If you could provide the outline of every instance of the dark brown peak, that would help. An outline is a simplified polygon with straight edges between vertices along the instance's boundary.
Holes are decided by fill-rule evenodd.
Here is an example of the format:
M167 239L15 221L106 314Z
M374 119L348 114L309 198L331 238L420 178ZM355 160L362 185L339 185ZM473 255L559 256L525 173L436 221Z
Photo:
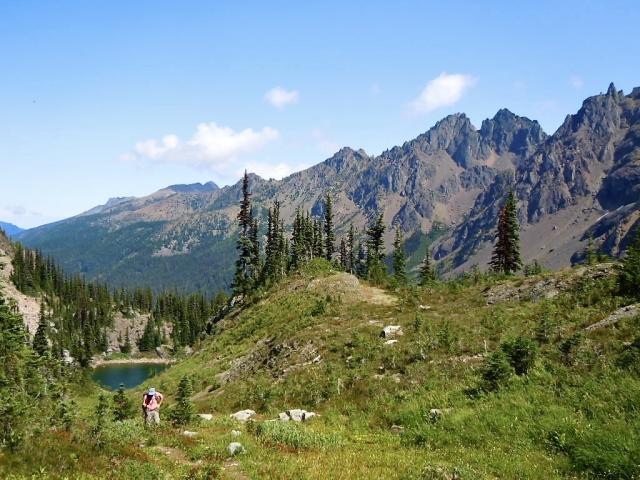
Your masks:
M531 154L536 147L546 140L547 136L538 122L525 117L519 116L504 108L498 111L492 119L485 119L479 131L483 141L491 148L500 153L510 152L525 156Z
M615 86L612 82L606 93L592 96L585 99L581 107L575 114L567 116L564 122L554 134L554 136L562 135L566 135L577 131L583 127L593 130L595 133L602 132L602 129L609 130L615 126L619 121L619 106L621 98L621 92L616 91Z
M325 160L323 164L332 168L339 172L344 169L347 164L369 158L365 151L363 149L355 150L349 147L343 147L331 157Z

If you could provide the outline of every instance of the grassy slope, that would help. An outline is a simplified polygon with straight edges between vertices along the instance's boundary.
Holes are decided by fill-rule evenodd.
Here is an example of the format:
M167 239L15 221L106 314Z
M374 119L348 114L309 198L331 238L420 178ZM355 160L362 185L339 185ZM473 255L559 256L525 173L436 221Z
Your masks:
M109 427L113 438L98 454L85 442L82 447L62 434L43 436L45 447L34 445L29 462L7 460L4 466L18 472L33 471L34 465L85 473L99 477L138 478L154 474L171 478L452 478L563 478L579 478L592 474L615 479L637 471L640 456L639 377L614 365L623 343L637 335L640 320L631 318L614 327L581 335L567 356L559 348L569 337L616 309L621 300L612 296L611 279L579 282L571 291L551 300L507 302L488 306L483 292L488 281L466 286L451 284L403 296L395 305L384 304L385 294L366 288L355 290L320 266L315 271L284 283L249 308L226 319L193 356L171 368L153 381L162 392L174 392L180 377L188 373L194 380L197 411L216 414L216 420L187 427L199 435L190 440L165 424L160 434L141 433L139 421ZM484 352L496 349L502 340L519 334L534 337L544 323L550 341L543 343L535 368L526 376L513 378L508 386L497 393L472 395ZM261 422L288 408L306 408L322 415L303 425ZM231 463L225 450L232 428L239 428L247 453ZM258 424L238 427L228 419L228 414L245 407L258 411ZM394 346L385 345L379 335L382 325L401 324L405 333ZM95 395L81 401L82 416L88 416ZM452 409L433 422L428 411L433 408ZM302 366L320 354L321 361ZM227 371L227 384L217 375ZM554 276L573 276L571 270Z

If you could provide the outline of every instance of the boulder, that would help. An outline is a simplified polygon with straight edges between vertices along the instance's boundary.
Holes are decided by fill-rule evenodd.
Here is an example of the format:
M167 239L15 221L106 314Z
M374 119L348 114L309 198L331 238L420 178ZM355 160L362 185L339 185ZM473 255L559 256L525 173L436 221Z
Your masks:
M193 348L187 345L188 346L185 346L183 350L186 357L187 356L191 356L193 353Z
M386 345L393 345L399 341L396 339L390 339L392 340L388 340L383 343Z
M240 436L242 432L238 430L232 430L231 433L232 437L238 437Z
M302 409L292 409L286 411L279 414L279 420L282 421L289 421L289 420L297 422L303 422L308 420L318 415L314 412L308 412Z
M196 415L203 420L209 421L213 420L213 415L211 414L205 414L201 413Z
M237 442L233 442L228 445L228 450L230 455L233 456L244 453L245 449L241 443Z
M286 412L281 412L279 415L279 420L282 421L289 421L290 419Z
M66 349L65 348L62 352L62 361L67 364L70 364L74 363L75 359L71 356L70 351Z
M166 346L159 346L155 348L155 351L158 357L164 359L165 359L169 357L169 352Z
M419 305L418 309L419 308L421 310L428 310L432 308L431 306L427 305Z
M380 335L383 338L392 338L394 337L403 335L402 327L398 325L392 325L384 327Z
M196 432L186 430L182 432L182 436L183 435L189 438L192 438L198 435L198 433Z
M241 422L245 422L252 418L255 414L255 411L248 409L244 410L242 410L230 415L230 417L236 420Z

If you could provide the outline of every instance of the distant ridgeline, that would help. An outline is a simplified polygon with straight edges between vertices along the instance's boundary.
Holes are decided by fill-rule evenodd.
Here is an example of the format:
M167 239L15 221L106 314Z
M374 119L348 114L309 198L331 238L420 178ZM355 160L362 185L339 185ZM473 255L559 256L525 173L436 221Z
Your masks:
M28 295L41 295L42 300L39 326L36 334L50 340L52 354L60 359L65 348L83 366L87 366L95 353L104 352L108 347L108 330L114 327L114 318L118 313L127 318L134 318L136 314L147 314L149 318L137 346L142 351L148 351L168 341L163 326L168 324L172 343L175 347L193 345L203 331L209 318L213 317L227 299L223 292L212 298L199 293L186 295L170 290L155 295L150 288L118 289L111 290L107 284L97 281L88 281L80 275L68 275L49 257L44 257L40 251L27 249L17 242L14 249L12 280L18 290ZM127 331L119 348L124 353L131 351L131 341Z

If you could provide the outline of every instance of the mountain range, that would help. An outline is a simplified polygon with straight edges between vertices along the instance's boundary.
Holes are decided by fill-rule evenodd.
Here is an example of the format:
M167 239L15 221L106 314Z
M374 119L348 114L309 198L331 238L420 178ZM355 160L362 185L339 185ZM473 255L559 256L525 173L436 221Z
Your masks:
M7 235L7 236L12 237L18 234L23 231L25 230L11 223L7 222L0 221L0 229L4 231Z
M626 95L611 84L606 92L586 99L577 113L569 116L552 136L544 132L538 122L502 109L476 129L464 113L447 116L422 135L375 156L346 147L321 163L280 180L268 180L250 174L251 188L258 218L266 219L266 209L276 200L280 201L283 218L290 223L296 208L306 209L317 215L322 213L324 195L332 194L338 236L343 235L351 222L362 232L378 210L383 213L387 225L399 224L407 237L407 248L415 266L430 244L442 271L456 273L477 265L484 269L490 256L497 215L507 192L513 189L517 197L524 262L536 260L551 269L580 261L589 236L604 253L618 256L640 224L640 87ZM19 233L17 238L25 244L53 255L66 269L109 281L113 285L145 284L157 288L176 287L186 290L227 288L231 277L235 258L235 222L241 190L241 182L221 188L210 182L204 184L172 185L145 197L115 198L80 215ZM392 233L389 227L386 240L390 246Z

